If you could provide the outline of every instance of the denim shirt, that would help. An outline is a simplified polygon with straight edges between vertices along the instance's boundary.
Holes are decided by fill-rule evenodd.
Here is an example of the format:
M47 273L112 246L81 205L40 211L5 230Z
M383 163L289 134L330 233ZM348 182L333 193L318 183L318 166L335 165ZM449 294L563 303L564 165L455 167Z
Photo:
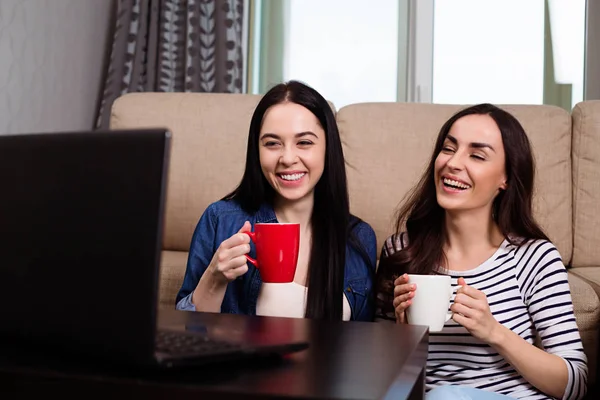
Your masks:
M180 310L196 311L191 299L192 295L202 275L206 270L221 243L239 231L247 219L251 224L260 223L277 223L275 212L270 205L264 204L255 214L249 214L234 200L225 201L221 200L210 205L200 219L193 234L184 280L176 299L176 308ZM352 320L372 321L374 316L374 301L373 284L376 261L376 238L373 230L366 222L361 222L352 229L357 242L362 245L370 263L366 262L357 249L347 243L346 252L344 282L343 292L350 304ZM229 313L255 315L259 292L262 282L258 270L248 262L248 272L228 284L221 307L221 313ZM255 245L251 242L250 256L256 258Z

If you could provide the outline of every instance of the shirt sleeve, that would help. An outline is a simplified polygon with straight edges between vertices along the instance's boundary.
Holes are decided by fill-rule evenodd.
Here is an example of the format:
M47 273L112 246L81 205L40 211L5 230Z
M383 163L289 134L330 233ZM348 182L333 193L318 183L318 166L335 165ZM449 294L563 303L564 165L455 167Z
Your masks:
M193 304L192 299L193 292L191 292L191 293L183 298L178 302L177 301L176 308L177 310L188 311L196 311L195 305Z
M363 243L366 252L373 272L375 272L376 268L377 260L377 247L376 236L374 231L371 226L366 223L362 223L360 227L360 231L359 235L361 243Z
M517 278L519 282L529 314L532 319L544 349L549 353L559 356L565 361L568 372L568 381L563 399L580 399L585 395L587 384L587 360L573 310L572 300L566 270L559 253L553 244L547 241L535 241L524 246L524 252L520 255L523 263Z
M201 277L208 267L215 252L216 228L216 215L213 207L209 206L200 219L193 234L186 269L182 286L176 298L176 309L181 310L195 311L195 307L191 301L192 295Z
M395 253L397 248L399 250L403 248L402 243L396 243L402 240L401 239L402 235L392 235L386 239L382 247L380 254L375 283L376 289L376 297L375 320L377 322L395 322L396 320L393 304L393 300L394 280L389 273L389 271L385 271L385 265L383 268L379 268L386 259Z
M366 292L366 297L364 301L364 306L360 308L361 311L352 314L351 320L362 321L373 321L374 315L374 297L373 278L375 273L376 263L376 255L377 247L375 234L371 226L364 221L358 220L356 224L352 228L351 234L348 239L349 240L346 253L346 267L350 261L355 267L360 269L360 273L367 277L368 286L365 288ZM351 300L355 304L350 306L354 309L356 305L356 300Z

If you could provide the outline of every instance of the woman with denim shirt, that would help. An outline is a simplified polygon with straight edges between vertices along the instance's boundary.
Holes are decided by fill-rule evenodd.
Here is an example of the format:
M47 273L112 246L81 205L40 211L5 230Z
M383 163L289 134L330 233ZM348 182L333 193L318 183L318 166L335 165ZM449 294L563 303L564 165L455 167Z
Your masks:
M372 321L374 313L374 298L372 290L376 258L376 241L374 232L368 224L350 214L345 165L340 137L333 112L325 99L315 90L300 82L292 81L274 86L261 99L252 116L248 139L245 172L239 186L221 200L210 205L199 220L192 238L184 281L175 301L177 309L183 310L310 318L333 320L355 320ZM255 257L255 249L245 232L251 230L255 223L300 223L300 249L294 282L286 284L262 283L259 271L247 262L245 254Z

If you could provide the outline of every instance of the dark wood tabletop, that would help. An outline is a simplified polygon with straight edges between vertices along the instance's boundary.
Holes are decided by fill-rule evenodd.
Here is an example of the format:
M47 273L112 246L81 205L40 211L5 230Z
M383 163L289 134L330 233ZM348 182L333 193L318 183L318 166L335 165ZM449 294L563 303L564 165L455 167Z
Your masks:
M401 325L384 322L328 322L305 319L294 321L297 338L309 342L308 349L280 358L250 359L173 371L145 371L60 361L35 354L24 354L15 360L14 356L9 359L0 355L0 399L25 398L25 396L74 395L84 398L108 398L119 394L148 399L171 398L175 399L194 398L231 398L358 399L422 399L424 395L424 380L428 341L427 328L419 326ZM217 318L234 326L249 317L245 316L163 310L160 314L160 325L180 329Z

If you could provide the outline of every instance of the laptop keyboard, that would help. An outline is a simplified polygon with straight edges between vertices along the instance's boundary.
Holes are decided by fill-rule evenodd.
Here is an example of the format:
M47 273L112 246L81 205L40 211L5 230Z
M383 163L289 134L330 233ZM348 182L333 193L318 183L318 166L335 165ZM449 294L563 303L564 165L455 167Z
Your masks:
M196 355L213 355L225 353L230 353L242 350L242 346L237 344L212 339L199 334L190 334L183 332L158 331L156 338L156 351L166 353L174 356L183 355L189 356Z

